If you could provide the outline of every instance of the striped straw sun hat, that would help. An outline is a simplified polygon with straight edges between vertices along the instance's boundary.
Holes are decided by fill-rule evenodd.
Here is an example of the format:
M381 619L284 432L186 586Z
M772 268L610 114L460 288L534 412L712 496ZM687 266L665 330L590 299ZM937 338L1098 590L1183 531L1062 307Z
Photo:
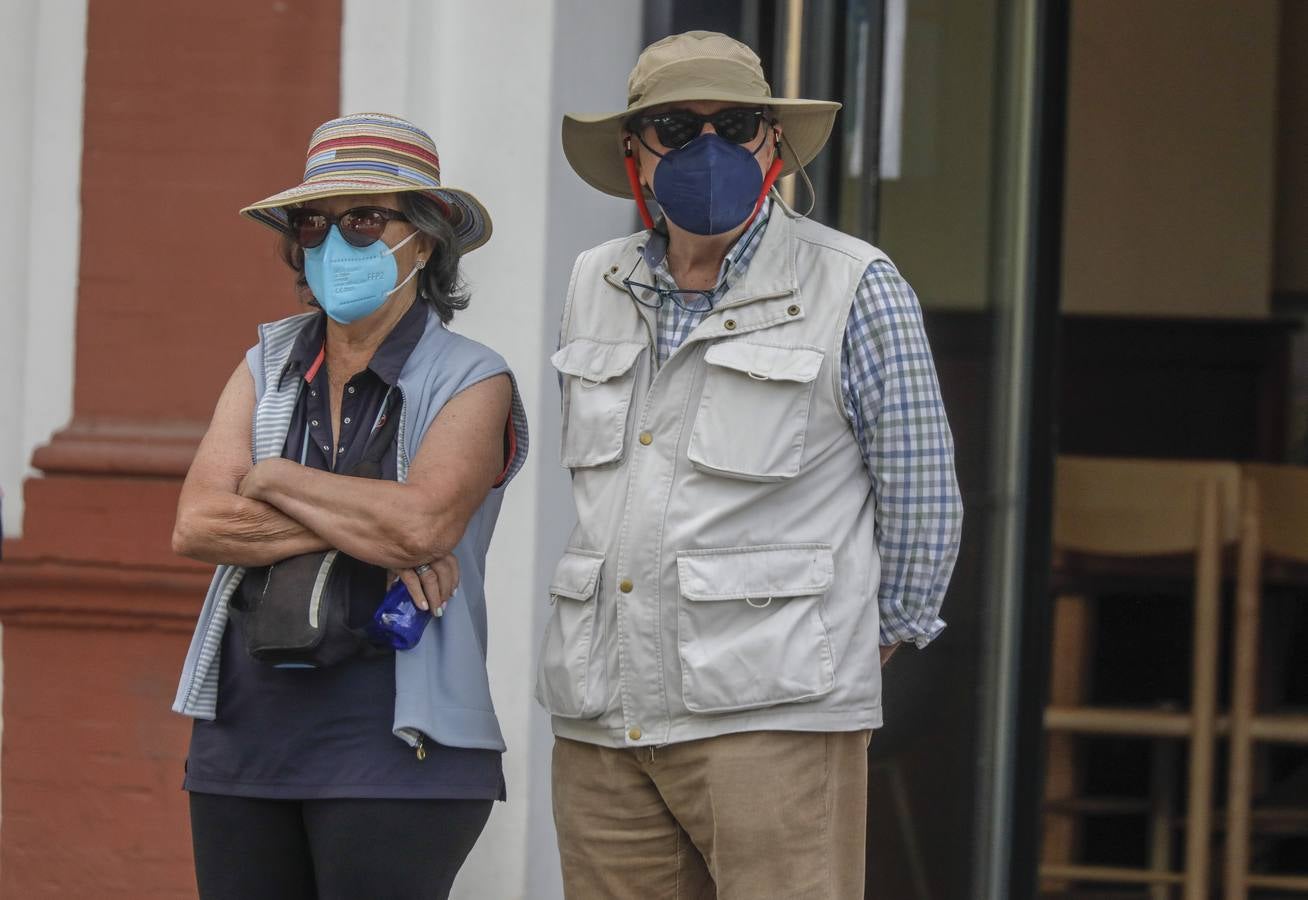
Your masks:
M462 252L472 251L486 242L493 233L490 215L477 198L466 191L441 186L439 158L435 144L427 133L406 120L386 114L360 113L333 119L319 126L310 137L303 183L243 208L240 213L284 233L288 232L286 209L316 199L333 196L416 191L435 202L452 224Z

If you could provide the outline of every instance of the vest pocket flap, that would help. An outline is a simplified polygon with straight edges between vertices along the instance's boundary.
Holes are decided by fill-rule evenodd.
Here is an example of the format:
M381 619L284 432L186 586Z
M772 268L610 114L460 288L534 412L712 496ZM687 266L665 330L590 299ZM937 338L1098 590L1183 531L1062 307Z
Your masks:
M588 382L601 383L624 374L630 370L645 347L642 343L630 342L608 343L580 337L572 341L552 355L551 362L559 372L580 378Z
M603 555L581 550L567 550L559 561L549 587L551 598L559 596L579 601L586 601L593 598L603 562Z
M833 580L833 558L830 546L825 544L792 544L718 550L680 551L677 560L681 595L692 601L748 600L765 602L770 599L818 595L827 592Z
M800 347L783 348L741 341L729 341L715 344L707 350L704 361L711 365L732 369L762 380L780 380L804 383L812 382L816 378L825 355L819 351Z

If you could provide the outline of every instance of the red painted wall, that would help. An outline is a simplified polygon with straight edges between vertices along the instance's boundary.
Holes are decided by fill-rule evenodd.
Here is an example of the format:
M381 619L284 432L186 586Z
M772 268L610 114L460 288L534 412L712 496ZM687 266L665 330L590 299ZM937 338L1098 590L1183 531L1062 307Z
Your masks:
M0 836L0 897L170 898L195 896L185 796L180 789L189 723L169 711L185 647L209 577L205 568L171 556L169 538L179 483L223 383L255 337L254 325L295 311L291 276L275 256L273 232L237 216L238 207L298 182L310 130L339 111L340 0L89 0L74 421L33 457L44 476L27 482L24 539L7 543L0 571L0 620L4 625L4 718Z
M299 182L311 128L337 113L339 100L340 10L337 3L314 0L91 0L89 14L83 178L83 204L75 409L78 416L207 420L218 391L252 338L252 325L294 310L287 269L274 256L273 232L236 216L238 208ZM142 391L143 378L156 386Z

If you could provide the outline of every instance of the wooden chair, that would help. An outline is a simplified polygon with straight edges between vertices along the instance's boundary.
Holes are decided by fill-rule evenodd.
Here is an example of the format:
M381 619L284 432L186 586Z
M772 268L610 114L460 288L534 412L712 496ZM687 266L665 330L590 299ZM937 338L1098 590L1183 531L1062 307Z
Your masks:
M1260 822L1252 814L1254 749L1256 742L1308 745L1308 715L1273 715L1257 711L1257 687L1262 584L1266 564L1288 564L1286 579L1302 585L1308 583L1308 469L1289 466L1251 465L1244 467L1241 551L1238 566L1235 645L1233 655L1230 730L1230 774L1228 786L1226 863L1224 896L1229 900L1244 900L1251 888L1308 893L1308 875L1265 875L1249 873L1250 839ZM1265 810L1267 816L1274 817L1277 811Z
M1240 471L1234 464L1061 457L1058 462L1054 522L1055 571L1066 573L1084 558L1121 567L1125 573L1140 572L1144 559L1174 561L1178 555L1193 556L1193 573L1192 698L1188 711L1088 707L1089 602L1083 593L1063 593L1055 599L1050 705L1045 714L1048 743L1041 877L1046 889L1056 889L1072 881L1148 885L1153 898L1167 898L1174 886L1183 886L1185 900L1205 900L1208 896L1222 548L1238 536ZM1132 736L1154 740L1156 781L1149 802L1138 807L1150 814L1151 847L1149 868L1110 867L1072 862L1078 816L1105 811L1081 800L1075 741L1078 735ZM1178 740L1190 743L1184 869L1179 872L1170 869L1172 816L1170 757Z

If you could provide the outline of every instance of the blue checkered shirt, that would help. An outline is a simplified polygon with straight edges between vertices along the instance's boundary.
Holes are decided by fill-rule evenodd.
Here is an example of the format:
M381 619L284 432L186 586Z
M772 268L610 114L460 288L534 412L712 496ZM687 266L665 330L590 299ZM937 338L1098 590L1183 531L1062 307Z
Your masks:
M955 476L953 443L918 302L912 288L889 262L872 262L856 289L843 340L841 379L845 411L859 443L876 497L876 538L882 570L879 592L881 643L885 646L909 640L924 648L946 625L938 615L958 552L962 519L962 503ZM657 311L657 359L661 367L709 312L686 311L666 300ZM733 246L722 264L715 300L744 274L759 244L773 202L769 199L748 231ZM666 238L654 231L646 245L645 258L661 289L677 288L666 264Z

